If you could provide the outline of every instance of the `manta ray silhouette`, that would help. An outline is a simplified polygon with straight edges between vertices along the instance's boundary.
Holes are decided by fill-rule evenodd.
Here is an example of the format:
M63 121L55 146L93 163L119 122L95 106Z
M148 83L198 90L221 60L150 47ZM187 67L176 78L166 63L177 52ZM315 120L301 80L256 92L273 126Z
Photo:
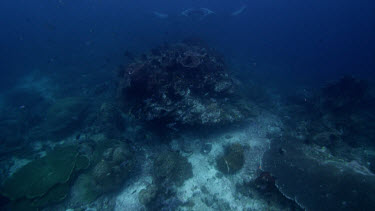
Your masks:
M208 16L208 15L215 14L212 10L205 8L190 8L181 12L181 15L192 18L192 19L201 20Z
M245 6L244 4L242 7L235 11L231 13L231 16L237 16L243 13L247 8L246 4Z

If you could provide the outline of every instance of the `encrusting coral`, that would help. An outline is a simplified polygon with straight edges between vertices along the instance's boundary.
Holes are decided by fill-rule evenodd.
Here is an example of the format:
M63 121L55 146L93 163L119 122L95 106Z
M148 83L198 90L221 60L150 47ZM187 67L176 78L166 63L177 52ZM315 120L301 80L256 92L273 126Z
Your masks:
M69 182L72 180L74 173L87 168L90 163L87 157L79 154L77 146L65 146L56 148L43 157L35 160L22 167L7 179L1 187L1 193L12 201L11 205L13 210L21 209L23 207L15 204L21 204L27 207L33 207L38 208L43 207L49 204L58 202L64 199L68 195L70 188Z

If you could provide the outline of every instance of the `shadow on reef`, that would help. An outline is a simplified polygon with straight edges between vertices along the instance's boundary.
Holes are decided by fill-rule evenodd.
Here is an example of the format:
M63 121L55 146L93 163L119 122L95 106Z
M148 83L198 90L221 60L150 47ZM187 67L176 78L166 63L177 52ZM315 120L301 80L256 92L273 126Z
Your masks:
M318 92L295 96L290 98L287 110L291 118L285 123L292 127L297 127L297 132L307 135L301 138L308 143L312 143L332 149L336 148L341 144L347 144L353 147L370 146L374 147L375 131L372 129L375 128L375 96L371 93L367 82L347 76L335 83L331 83L323 88Z
M269 171L276 179L276 184L280 191L288 197L295 200L300 206L308 210L371 210L375 202L375 175L370 172L367 168L354 161L348 162L332 158L330 159L322 159L318 152L299 142L290 138L285 138L285 140L273 140L271 144L271 149L265 153L262 163L262 167L265 171Z
M224 125L242 121L248 118L252 113L252 109L245 103L241 101L235 85L225 65L223 60L214 50L193 44L181 43L171 45L167 45L154 49L149 53L143 55L127 66L122 68L119 72L119 97L125 109L129 109L132 114L137 118L146 122L163 127L173 129L177 129L183 126L201 126Z
M276 179L276 184L280 191L288 197L295 200L302 207L308 210L371 210L375 202L374 190L375 186L375 175L373 171L373 163L375 152L375 123L375 97L371 90L370 83L347 76L337 81L329 84L316 92L309 92L305 90L298 94L288 98L284 116L285 130L281 137L272 140L270 150L264 154L262 166L263 170L271 173Z
M91 122L93 117L96 113L96 106L104 101L113 101L116 93L116 83L112 80L115 76L101 71L91 71L90 74L83 76L81 72L76 69L71 70L68 66L52 72L34 71L19 78L19 82L12 88L0 94L0 156L19 155L30 154L30 149L34 147L35 142L58 141L73 135L79 131L82 132ZM107 124L105 133L113 135L112 137L118 136L116 121L113 128ZM110 109L115 110L108 104L103 106L102 117L96 117L104 119L110 117L104 117L104 113L110 114ZM119 119L119 114L115 120Z
M54 139L60 139L72 134L73 131L75 131L81 127L81 124L87 114L87 111L89 107L89 102L87 99L78 97L69 97L67 98L60 99L55 102L48 108L46 112L45 119L40 126L33 128L32 133L33 138Z
M18 151L27 145L27 137L25 137L29 130L36 125L40 124L43 120L43 114L46 109L49 105L46 99L38 93L32 90L29 90L25 88L16 88L18 89L11 90L4 94L0 102L0 155L5 155L13 152Z
M258 198L264 200L266 200L269 206L272 206L272 203L276 203L281 206L282 210L304 210L298 206L294 201L287 198L282 194L276 186L275 182L276 178L272 176L269 172L260 171L257 177L253 180L248 182L238 183L236 185L236 190L243 195L249 197L254 198Z
M80 129L87 116L90 105L87 99L78 97L71 97L59 99L52 103L47 101L46 99L30 91L24 93L16 90L15 93L11 92L6 98L4 105L1 106L0 111L0 133L1 143L0 156L4 156L13 153L13 155L18 153L22 154L26 151L30 151L31 146L35 140L43 141L46 140L59 140L73 134L75 132ZM24 100L13 101L8 101L8 98L17 98L21 96ZM22 101L23 104L19 105Z

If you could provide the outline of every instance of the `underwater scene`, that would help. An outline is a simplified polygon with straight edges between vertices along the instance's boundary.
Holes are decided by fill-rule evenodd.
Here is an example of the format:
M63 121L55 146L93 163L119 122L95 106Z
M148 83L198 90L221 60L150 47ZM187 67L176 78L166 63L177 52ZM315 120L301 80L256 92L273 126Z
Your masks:
M320 1L314 0L135 0L1 0L0 8L0 211L278 211L328 211L343 210L366 211L375 210L375 1L331 0Z

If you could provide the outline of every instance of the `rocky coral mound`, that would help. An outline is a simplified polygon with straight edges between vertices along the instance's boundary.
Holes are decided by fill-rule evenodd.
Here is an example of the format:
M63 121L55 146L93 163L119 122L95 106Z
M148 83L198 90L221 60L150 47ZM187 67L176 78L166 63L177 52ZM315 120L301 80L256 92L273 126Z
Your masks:
M123 102L131 107L131 112L138 118L150 122L156 122L160 125L170 126L187 125L193 126L202 125L221 125L244 120L249 115L250 111L246 106L237 102L234 83L226 68L223 60L212 50L201 46L179 43L172 45L164 46L153 50L148 54L143 56L126 67L122 68L119 74L119 95Z

